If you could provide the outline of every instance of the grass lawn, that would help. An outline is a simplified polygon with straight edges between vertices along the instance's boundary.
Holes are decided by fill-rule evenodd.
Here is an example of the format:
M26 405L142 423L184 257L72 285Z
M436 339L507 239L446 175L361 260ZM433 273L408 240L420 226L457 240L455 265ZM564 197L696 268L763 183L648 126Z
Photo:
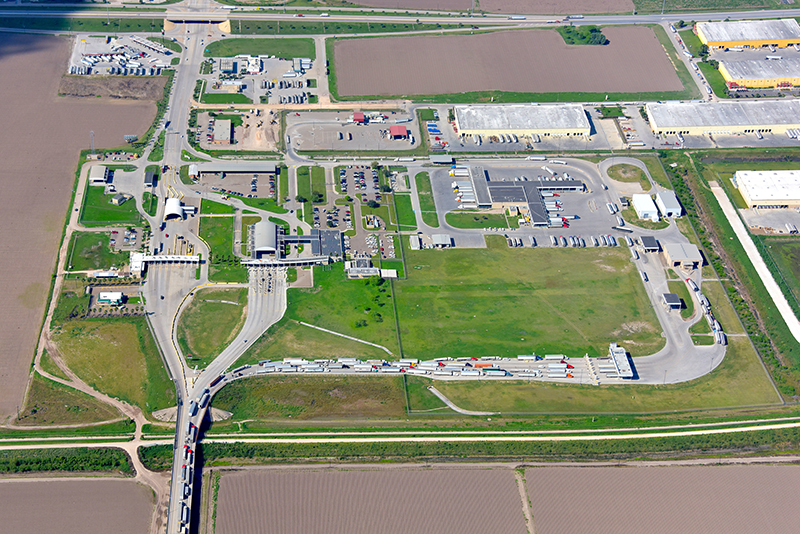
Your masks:
M395 282L394 290L404 356L421 358L440 357L495 356L514 357L519 354L541 353L562 353L575 357L605 355L610 341L617 341L634 356L652 354L664 346L661 329L638 274L631 263L627 249L509 249L501 236L488 236L486 249L455 249L443 254L439 250L404 251L408 279Z
M416 220L412 205L411 196L407 194L394 194L395 207L398 221L399 230L414 231L417 229Z
M707 320L703 319L693 325L689 329L690 334L711 334L711 328L708 323Z
M657 158L653 156L637 156L637 158L645 164L649 171L650 175L656 183L665 188L672 189L672 185L666 175L663 168Z
M779 400L748 340L744 338L729 338L728 352L720 366L708 375L686 383L671 385L635 385L606 386L546 384L534 382L493 383L489 382L435 382L436 388L461 408L473 410L496 410L509 413L610 413L663 412L677 410L776 404ZM429 382L418 377L406 377L410 381Z
M383 269L395 269L397 272L399 278L405 278L405 272L404 265L402 259L397 258L395 259L384 259L380 260L380 267ZM398 240L395 240L396 246L395 244L396 250L399 247Z
M608 118L625 117L625 113L623 108L618 105L614 107L610 106L604 106L596 107L595 109L602 114L603 118Z
M178 53L182 52L182 46L178 43L170 39L163 38L159 37L148 37L147 39L151 41L159 44L173 51Z
M139 406L147 413L175 405L175 386L169 379L155 343L143 317L129 318L97 319L67 321L62 327L54 329L54 338L65 362L75 373L95 389Z
M52 358L49 354L46 349L45 349L40 360L40 364L44 371L49 374L66 380L70 380L66 375L55 363Z
M375 279L357 280L346 280L342 263L337 263L329 266L314 268L314 277L315 287L307 289L290 289L287 296L288 306L285 317L304 322L385 346L394 353L398 355L398 347L391 293L388 281L377 286Z
M432 121L436 120L434 114L435 110L431 108L423 108L417 110L420 121Z
M247 288L222 289L209 288L197 291L191 303L182 313L178 322L177 331L178 342L189 366L198 365L204 368L231 343L243 326L246 314L247 296Z
M247 282L247 269L239 264L233 253L233 229L234 217L230 217L201 217L200 222L200 236L209 246L211 255L210 260L209 278L211 281L224 282Z
M194 181L190 178L188 174L189 166L187 165L182 165L179 170L179 177L182 183L186 185L193 185Z
M321 195L321 200L314 202L318 204L326 204L327 195L325 179L325 171L323 167L315 167L317 166L311 168L311 192L313 197L317 194Z
M680 313L682 318L687 319L693 315L694 311L694 304L685 281L669 281L668 283L669 291L678 295L682 302Z
M26 403L15 422L18 425L40 425L83 424L104 421L122 417L114 408L84 393L45 378L38 374L34 373L26 399Z
M715 95L720 98L729 98L727 90L727 86L723 76L718 69L714 68L710 63L701 62L697 65L704 76Z
M639 168L632 165L624 164L618 164L608 168L608 173L609 177L620 182L633 183L639 183L645 193L650 190L652 186L644 171Z
M206 93L204 92L201 97L201 103L212 104L237 104L241 103L246 104L252 104L252 100L243 94L237 93Z
M692 29L688 29L677 32L689 52L696 57L699 57L702 44L699 38Z
M106 233L86 232L74 232L71 239L69 260L67 264L69 269L79 271L97 269L108 269L113 266L119 267L127 263L128 257L112 252L109 243L110 236Z
M651 220L643 219L639 219L632 205L630 206L621 210L620 214L627 223L642 228L656 230L667 228L670 224L663 218L656 222L652 222Z
M449 28L457 28L456 24L433 24L358 22L314 21L304 21L296 20L275 22L269 21L231 20L232 34L248 34L255 35L260 34L305 35L328 34L335 35L361 33L375 33L434 30ZM315 57L313 53L299 56L297 57Z
M281 165L280 168L280 175L278 178L278 185L279 199L282 203L287 196L288 198L288 167Z
M207 162L210 160L198 157L191 153L185 150L181 150L181 157L182 161L199 162ZM187 178L188 176L188 166L183 166L187 168ZM192 184L191 179L187 184ZM183 181L183 174L181 177ZM183 167L180 168L183 169ZM183 182L186 183L188 182Z
M136 208L135 202L129 201L120 206L112 205L110 201L114 194L105 195L103 186L88 186L86 190L80 216L80 223L85 226L95 226L118 225L137 224L140 220L140 216Z
M10 17L4 16L1 23L4 28L20 28L30 30L49 30L75 32L128 32L139 33L144 32L151 33L160 32L163 27L163 20L146 18L120 18L116 16L108 19L80 18L54 17L38 17L34 18L22 17Z
M316 60L314 40L307 38L281 38L277 39L259 38L232 38L212 42L205 48L204 57L233 57L240 54L257 55L273 55L285 59L292 59L296 57L307 57Z
M454 227L467 229L496 227L503 228L508 228L509 226L506 215L497 213L483 213L477 210L472 211L464 210L448 212L445 217L448 224Z
M425 224L432 227L439 228L439 221L432 193L432 188L429 176L427 172L420 172L415 177L418 197L422 218Z
M386 230L393 231L398 230L393 217L391 215L392 213L391 204L387 202L391 199L391 195L383 195L383 201L378 208L371 208L364 203L362 203L361 210L362 216L371 215L375 215L385 222ZM364 218L364 227L366 230L366 221Z
M241 114L221 114L209 113L217 120L230 120L233 127L242 126L243 124L243 118Z
M695 335L691 337L694 346L710 346L716 343L715 337L711 335Z
M327 375L318 377L295 377L291 376L259 377L227 384L213 399L213 406L233 413L233 420L290 418L303 420L318 418L396 418L405 417L405 398L402 377L368 377Z
M221 214L225 215L234 213L234 209L231 205L206 199L201 199L201 214Z
M152 162L160 162L163 158L163 154L165 138L165 131L162 131L155 142L151 151L147 159Z
M777 280L780 285L787 287L796 300L800 298L800 240L783 238L764 238L763 242L769 254L765 261L776 265L783 279L777 276Z
M142 199L142 205L145 212L152 217L156 216L158 205L158 197L154 195L148 191L144 191Z
M278 205L274 199L252 198L239 198L243 203L251 207L275 213L282 214L287 213L288 210Z
M245 353L237 364L249 363L253 364L265 359L280 360L287 357L313 359L351 357L366 359L384 359L390 356L386 352L378 348L318 330L302 325L294 320L284 318L273 326Z

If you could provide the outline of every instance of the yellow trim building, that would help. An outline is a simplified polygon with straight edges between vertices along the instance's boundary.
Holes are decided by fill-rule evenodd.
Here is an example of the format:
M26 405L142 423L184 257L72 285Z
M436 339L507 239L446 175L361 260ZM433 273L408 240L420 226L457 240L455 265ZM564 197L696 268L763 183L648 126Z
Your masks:
M788 129L800 129L800 100L789 100L785 100L702 102L681 102L647 103L645 107L651 128L656 135L702 135L762 133L784 134Z
M776 20L742 21L704 22L695 24L695 32L702 43L707 45L710 50L730 48L758 48L771 46L783 48L796 44L800 44L800 26L795 19L780 19Z
M454 110L455 120L459 133L466 135L494 136L504 134L513 134L521 136L539 135L544 136L590 136L591 126L585 111L580 104L554 104L550 105L522 104L511 105L473 105L455 106Z
M733 90L747 88L788 88L800 86L800 58L789 58L777 60L764 60L726 61L720 62L719 69L729 88Z

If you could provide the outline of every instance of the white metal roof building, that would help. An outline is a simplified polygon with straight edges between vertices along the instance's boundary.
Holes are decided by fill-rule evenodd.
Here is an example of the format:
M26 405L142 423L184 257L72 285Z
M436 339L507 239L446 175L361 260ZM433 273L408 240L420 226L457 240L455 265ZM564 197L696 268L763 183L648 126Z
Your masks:
M122 304L123 300L123 296L122 292L100 292L97 300L98 304L102 304L117 305Z
M257 254L275 254L278 248L277 239L277 224L267 220L263 220L254 224L251 234L252 245L252 250Z
M662 216L667 217L679 217L683 214L681 205L673 191L660 191L656 193L655 202Z
M96 165L89 168L89 184L103 184L107 182L109 171L108 167L101 165Z
M720 62L719 70L730 89L742 88L792 87L800 85L800 58L788 57L777 60L762 59L758 60L724 61Z
M164 220L167 220L171 218L175 218L184 219L184 212L179 199L177 198L167 198L165 205Z
M659 218L658 211L655 204L649 194L634 194L632 197L632 205L639 219L648 219L656 222Z
M663 248L670 266L675 267L680 266L689 269L693 269L702 265L703 259L697 247L693 244L675 243L665 243Z
M779 19L772 20L703 22L696 24L695 28L700 41L712 48L744 48L761 47L769 45L784 47L800 43L800 26L795 19Z
M455 106L454 111L457 127L460 133L467 135L484 135L488 136L502 134L557 136L589 135L591 128L588 118L582 106L578 104L558 104L550 105L517 104L513 105L475 105Z
M619 378L633 378L634 374L627 356L625 349L616 343L610 343L609 350L609 355L611 358Z
M776 171L737 171L734 176L738 189L749 208L772 209L783 209L800 207L800 170L780 170Z
M231 141L231 120L215 120L213 132L214 144L229 144Z
M772 100L770 101L724 102L681 102L647 103L645 107L651 127L656 134L679 134L694 135L752 133L756 131L783 134L788 129L800 129L800 100Z

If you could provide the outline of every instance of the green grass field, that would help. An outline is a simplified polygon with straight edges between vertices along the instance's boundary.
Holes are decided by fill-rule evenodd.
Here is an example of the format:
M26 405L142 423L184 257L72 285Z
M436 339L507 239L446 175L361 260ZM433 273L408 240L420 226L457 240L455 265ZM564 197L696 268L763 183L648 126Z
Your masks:
M178 43L170 39L163 38L159 37L148 37L147 39L151 41L159 44L173 51L178 53L182 52L182 46Z
M252 100L243 94L237 93L208 93L204 92L201 97L201 103L212 104L252 104Z
M721 365L710 374L686 383L671 385L637 385L603 386L547 384L536 382L517 382L501 384L488 382L435 382L435 387L462 409L486 410L510 413L645 413L711 408L736 407L779 403L779 399L747 339L741 338L729 338L728 352ZM409 382L417 380L427 384L427 379L408 377Z
M234 114L218 114L212 113L209 115L213 116L217 120L230 120L233 127L242 126L244 121L242 115L238 113Z
M311 189L312 197L316 194L321 195L321 200L314 203L321 204L325 204L327 201L327 190L325 180L325 171L323 167L315 166L311 168Z
M682 302L680 313L683 319L689 319L694 313L694 302L690 295L689 290L685 282L681 281L669 281L668 283L669 291L678 295Z
M597 251L593 249L567 250L509 249L501 236L487 237L487 249L454 249L444 254L439 250L404 251L408 279L394 283L397 310L404 355L411 357L515 356L519 354L542 353L562 353L573 356L606 354L610 341L619 341L633 356L652 354L664 345L660 327L638 274L631 264L627 248Z
M609 177L620 182L633 183L639 183L643 191L648 192L652 187L644 171L635 166L627 164L618 164L608 168L608 173Z
M247 282L247 269L238 264L233 252L233 229L234 217L202 217L200 221L200 236L209 246L211 255L209 273L209 280L219 282Z
M66 364L93 388L136 405L147 413L175 405L175 386L168 377L155 343L143 317L130 318L98 319L68 321L54 331L54 339Z
M394 194L395 207L397 215L399 230L404 231L415 231L417 228L416 220L412 205L411 196L407 194Z
M415 177L418 198L423 221L429 226L439 228L439 221L432 193L432 188L429 176L427 172L420 172Z
M704 63L702 62L698 64L700 70L704 76L715 95L720 98L729 98L726 83L724 78L720 71L712 66L710 63Z
M318 418L399 418L405 416L404 390L401 377L382 377L330 376L320 377L262 377L230 383L216 395L212 402L213 406L233 413L233 420L290 418L302 420Z
M680 38L686 47L687 51L696 57L700 57L700 52L702 45L702 43L699 38L694 32L691 28L677 32Z
M251 207L275 213L282 214L287 213L288 210L278 205L274 199L250 198L239 198L243 203Z
M120 206L111 205L110 201L114 194L105 195L103 186L88 186L86 190L80 216L80 223L85 226L90 227L113 225L120 225L135 224L140 221L140 216L136 208L136 202L129 201Z
M287 298L288 307L285 317L304 322L385 346L394 353L398 354L398 347L391 293L388 281L377 286L375 279L357 280L346 280L341 262L330 266L314 269L314 277L315 287L308 289L290 289Z
M432 121L436 120L435 117L435 110L431 108L423 108L417 110L418 115L420 121Z
M608 39L604 36L599 28L592 25L586 25L577 27L570 25L568 26L559 26L555 29L562 37L567 45L604 45L608 43Z
M662 8L664 13L706 12L735 10L746 9L774 9L782 7L779 1L775 0L667 0L664 2L661 0L635 0L633 2L637 12L641 14L648 13L662 13Z
M492 227L505 228L509 228L509 222L504 214L496 213L487 213L476 210L466 210L464 211L458 211L448 212L445 216L447 223L453 227L470 229L475 228L488 228ZM518 221L515 226L518 226Z
M234 213L234 209L231 205L206 199L201 199L201 205L200 214L212 214L231 215Z
M649 171L650 175L657 184L668 189L673 189L667 177L661 164L657 158L653 156L637 156L637 158L645 164Z
M51 375L67 380L69 379L63 371L57 366L48 352L45 348L42 355L40 359L40 364L43 370Z
M235 339L244 324L247 299L247 288L222 289L208 288L196 292L192 302L181 314L177 328L177 336L180 347L189 365L205 367L227 346Z
M147 160L153 162L160 162L163 158L163 154L165 139L165 131L162 131L159 135L156 141L153 146L152 151L148 155Z
M84 424L105 421L121 417L120 413L110 406L95 399L87 394L42 377L38 373L34 373L26 399L26 403L15 422L18 425L41 425Z
M125 256L112 252L109 242L110 238L107 233L85 232L73 232L71 240L67 265L70 270L80 271L98 269L108 269L113 266L120 267L130 259Z
M232 57L240 54L257 55L273 55L285 59L292 59L296 57L306 57L316 60L314 41L312 39L302 38L289 39L285 38L276 39L256 38L233 38L216 41L209 43L204 52L204 57Z
M451 28L457 28L456 24L432 24L357 22L300 21L283 21L279 22L265 21L231 20L232 34L249 35L307 35L326 34L335 35L359 33L377 33L433 30ZM314 55L298 56L299 57L309 57L313 59Z
M111 17L107 22L106 18L88 19L60 17L38 17L34 18L22 17L4 17L0 22L0 27L11 28L18 28L30 30L47 30L77 32L130 32L139 33L144 32L151 33L160 32L163 27L163 20L144 18L127 18Z
M769 253L768 263L771 259L778 268L782 277L777 280L781 285L787 287L795 299L800 299L800 240L783 238L765 238L763 241Z
M646 229L656 230L668 228L669 224L667 220L660 219L656 223L648 219L640 219L637 214L632 205L623 209L619 213L627 223Z
M378 208L371 208L364 203L362 203L361 210L362 216L371 215L375 215L385 222L385 230L393 231L397 230L396 222L393 216L392 197L394 195L384 195L382 202ZM366 228L366 221L364 218L364 228Z
M156 216L158 205L158 197L154 195L148 191L144 191L142 198L142 206L146 213L152 217Z

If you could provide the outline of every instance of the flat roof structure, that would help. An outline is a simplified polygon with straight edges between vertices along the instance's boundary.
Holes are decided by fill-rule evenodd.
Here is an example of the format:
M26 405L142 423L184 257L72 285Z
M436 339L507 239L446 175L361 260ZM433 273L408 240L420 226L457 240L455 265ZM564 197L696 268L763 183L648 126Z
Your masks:
M633 378L634 374L627 356L625 349L616 343L610 343L609 350L609 355L613 362L619 378Z
M419 237L415 235L413 235L409 237L409 248L412 250L421 250L421 241Z
M459 132L466 135L493 135L510 133L520 135L590 135L591 128L588 118L582 106L577 104L540 105L528 104L515 104L513 105L475 105L455 106L454 110L456 122Z
M729 88L747 88L790 87L800 85L800 59L787 57L779 60L772 60L762 59L758 60L724 61L720 62L719 70L726 82Z
M144 185L149 187L153 187L155 184L155 174L154 172L150 170L146 170L145 172L144 179Z
M693 244L673 243L667 243L662 245L671 267L679 266L686 268L693 269L702 265L703 259L697 247Z
M678 309L682 307L682 302L679 296L675 293L666 293L662 294L662 303L670 308Z
M108 166L100 165L96 165L89 168L89 182L93 184L101 184L106 182L108 178L109 172Z
M362 112L354 112L353 115L353 121L361 123L365 122L365 114Z
M547 226L549 222L549 216L541 192L546 191L570 191L581 192L586 190L583 182L579 180L530 180L513 182L499 181L486 181L484 184L491 200L491 207L507 209L510 205L526 205L528 209L528 215L533 226ZM481 179L475 178L472 183L476 183L475 190L478 196L478 206L482 205L480 199L481 192L477 184Z
M524 188L520 185L512 185L502 182L490 183L489 191L490 192L493 203L528 203L528 198Z
M449 165L453 163L454 159L452 155L446 154L434 154L430 155L429 159L432 164L443 165Z
M121 304L123 300L123 292L100 292L98 296L97 302L101 304Z
M198 175L198 165L196 164L190 164L188 170L188 176L191 177L197 177Z
M800 100L777 100L763 101L757 100L744 102L681 102L647 103L645 107L653 132L657 134L675 134L680 133L690 135L750 133L757 131L763 132L784 133L788 129L800 129Z
M633 207L637 215L640 219L645 219L658 220L658 211L654 202L649 194L633 194L631 202Z
M220 71L225 72L230 72L235 73L237 64L235 58L220 58L219 63L220 67Z
M327 256L342 256L344 248L343 241L343 233L337 230L317 230L319 233L319 254ZM316 229L312 229L312 234L313 236ZM312 254L314 251L312 246L312 248Z
M488 177L483 167L479 166L470 167L470 177L475 195L476 199L476 203L479 208L490 208L492 204L492 199L488 187Z
M231 120L226 119L224 120L215 120L214 127L213 131L214 143L231 143Z
M433 246L437 247L441 247L443 248L452 246L452 237L448 234L434 234L432 237Z
M660 248L658 240L652 236L642 236L641 239L642 245L646 253L647 252L659 252Z
M660 191L656 193L655 202L662 216L667 217L680 217L683 212L682 207L674 192L670 190L666 191Z
M736 171L735 176L736 186L749 208L774 209L780 209L800 207L800 170L779 170L777 171Z
M800 26L795 19L779 19L777 20L759 20L737 21L705 22L697 23L695 27L697 35L702 43L714 48L762 47L771 44L777 46L785 47L795 43L800 43Z

